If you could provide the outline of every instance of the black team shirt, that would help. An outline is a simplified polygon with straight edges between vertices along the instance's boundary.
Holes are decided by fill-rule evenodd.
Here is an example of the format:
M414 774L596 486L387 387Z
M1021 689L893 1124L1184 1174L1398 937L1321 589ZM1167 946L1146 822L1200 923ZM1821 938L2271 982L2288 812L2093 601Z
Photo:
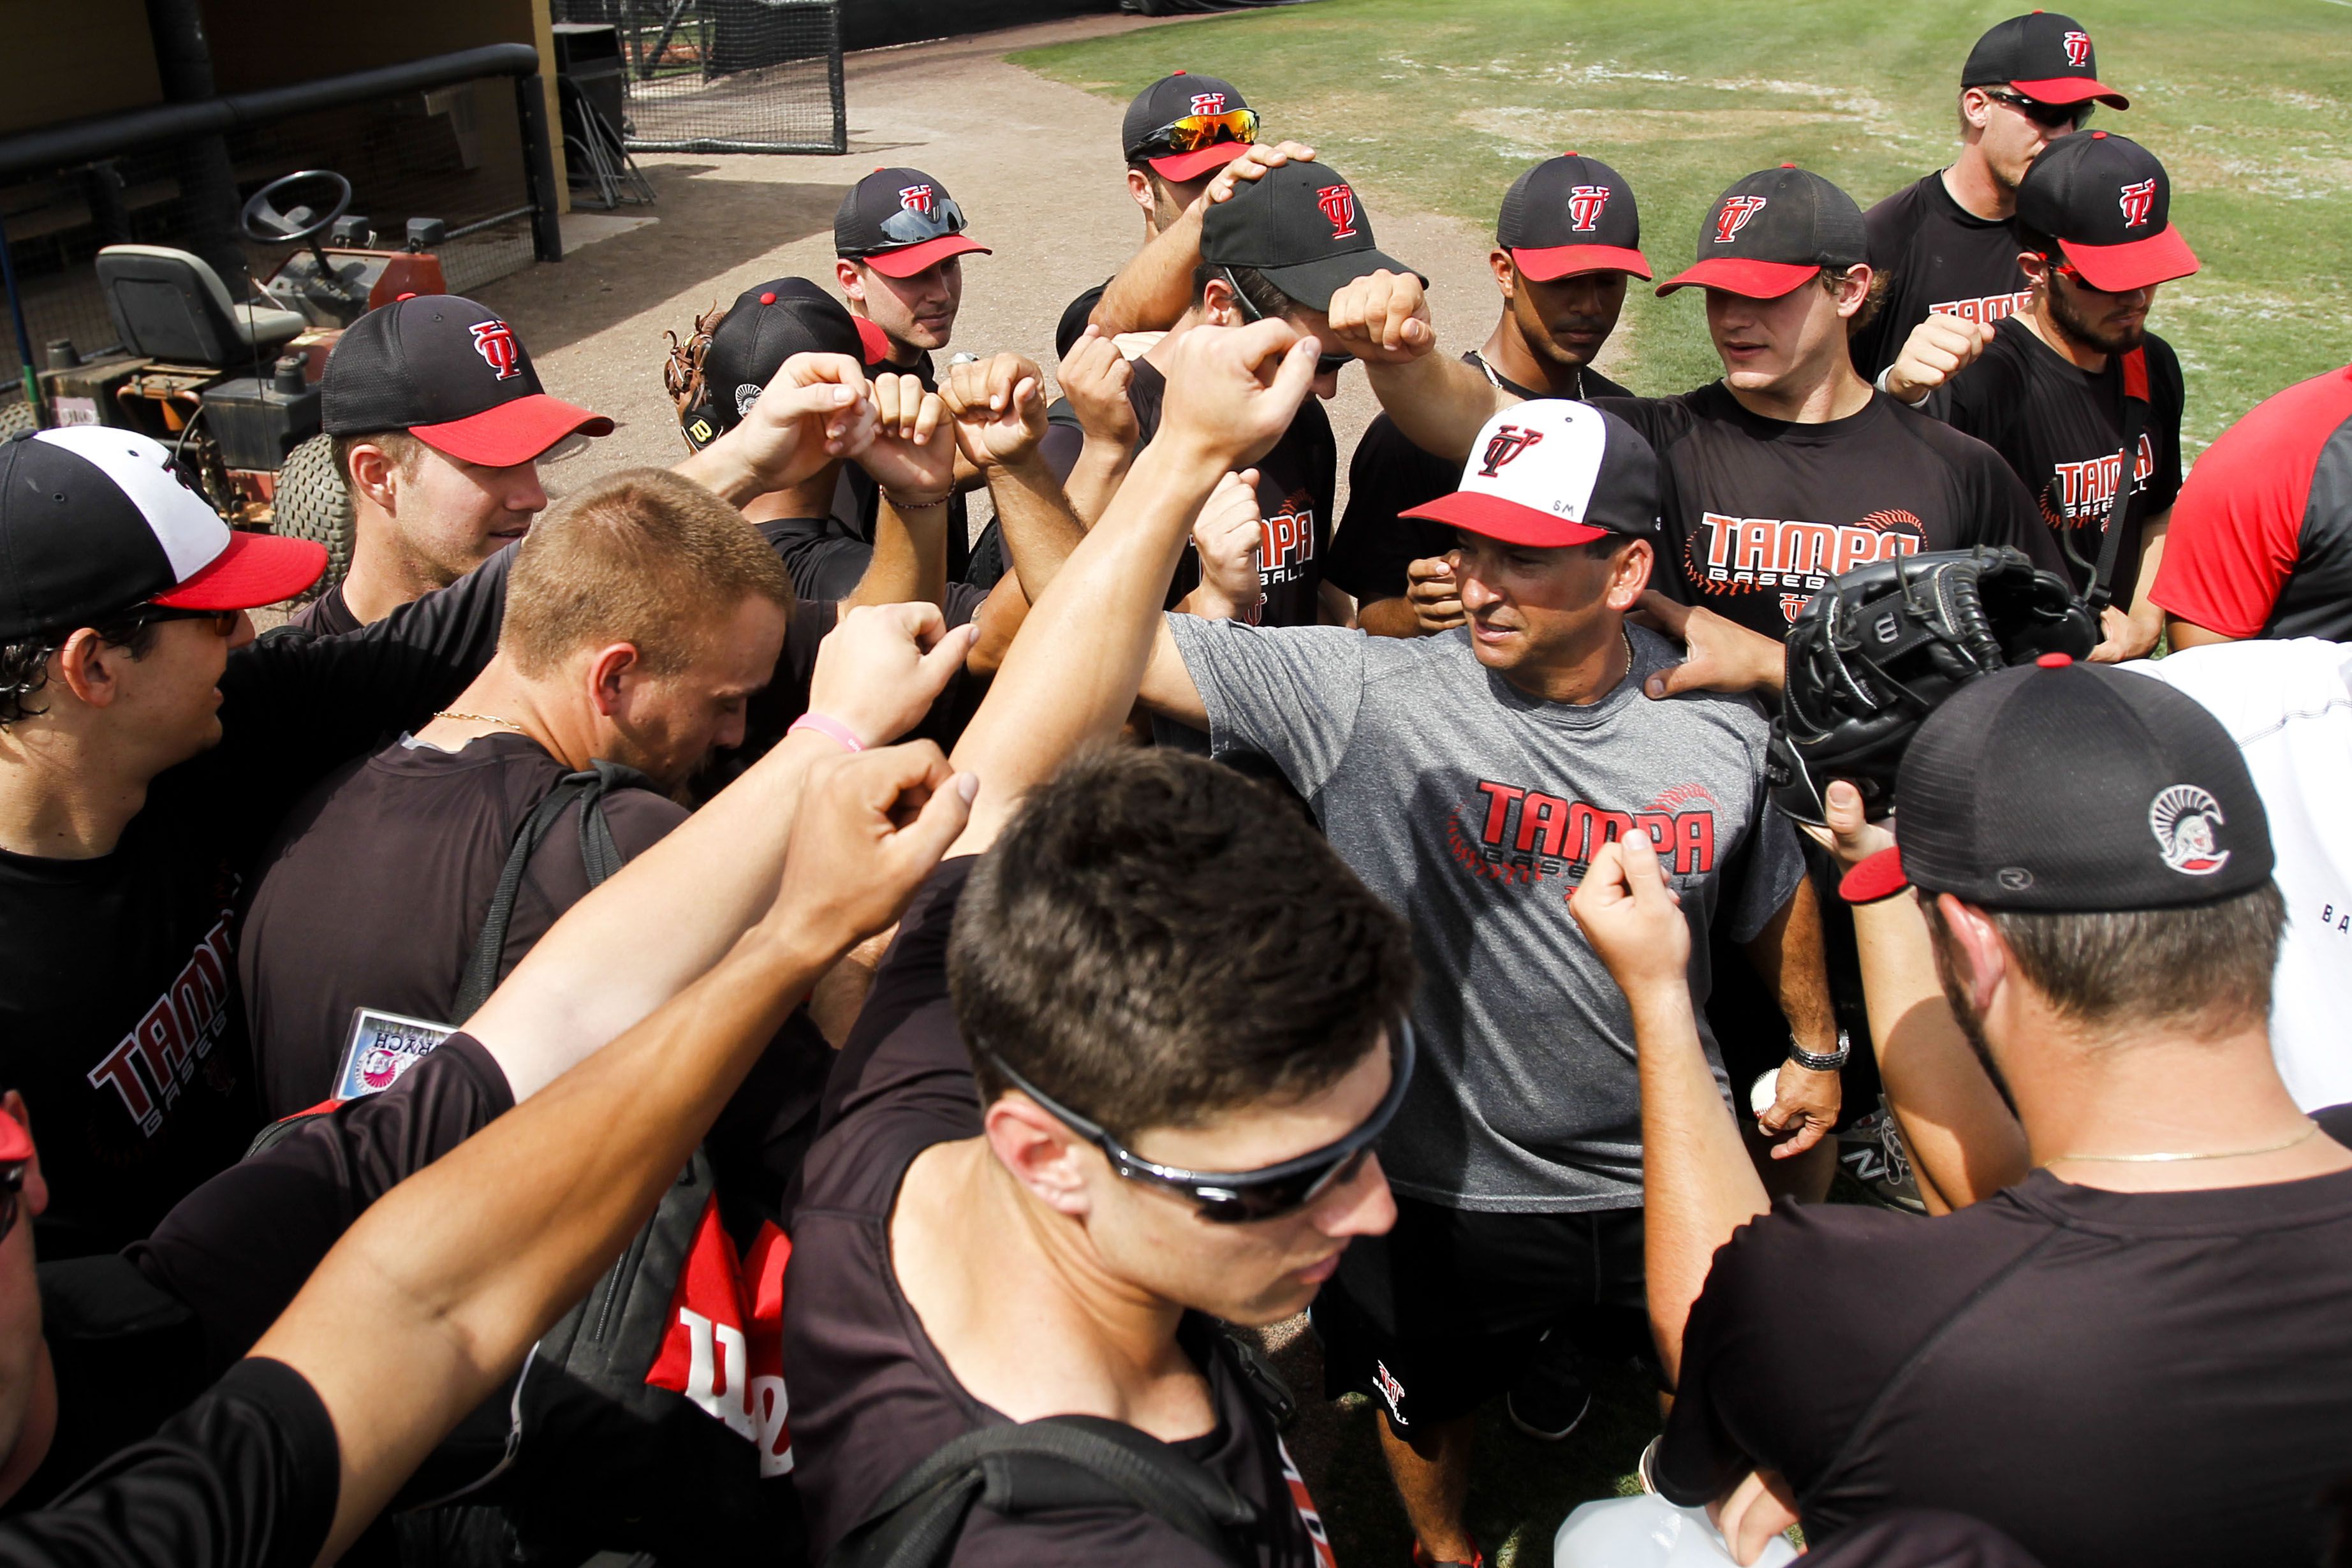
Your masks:
M1337 471L1337 442L1319 400L1309 395L1275 446L1255 465L1260 475L1257 496L1266 527L1260 577L1265 600L1260 623L1275 627L1320 624L1320 591L1331 540ZM1143 358L1133 361L1129 399L1139 425L1139 449L1150 442L1160 423L1167 382L1163 373ZM1066 482L1083 447L1084 434L1066 402L1056 404L1040 450L1058 478ZM1199 554L1189 545L1175 571L1166 603L1171 609L1200 582Z
M1431 454L1410 442L1384 412L1374 418L1360 440L1349 466L1350 495L1346 516L1333 540L1327 575L1336 585L1364 603L1402 596L1410 586L1406 570L1412 561L1443 556L1454 548L1454 530L1446 525L1398 515L1459 489L1462 465ZM1486 372L1494 384L1530 401L1554 395L1525 387L1502 377L1475 350L1461 357ZM1629 390L1588 369L1580 375L1580 395L1587 397L1631 397Z
M1921 406L1998 451L2035 498L2044 523L2081 560L2095 565L2121 470L2126 371L2123 356L2110 355L2105 369L2094 374L2074 365L2043 342L2020 316L2001 320L1982 356ZM2169 511L2182 483L2179 441L2184 387L2178 357L2165 340L2149 334L2144 342L2148 400L2110 584L2114 604L2127 610L2135 601L2144 525ZM2088 591L2091 571L2069 562L2076 591Z
M2026 307L2028 282L2016 262L2019 247L2007 219L1979 219L1953 200L1939 172L1926 176L1877 204L1865 214L1866 254L1874 271L1889 275L1887 292L1874 318L1850 340L1854 368L1866 379L1874 380L1897 356L1912 330L1930 314L1950 314L1970 320L1996 322Z
M259 1124L242 1002L237 994L235 907L253 856L289 806L331 768L378 746L459 693L494 652L512 547L467 578L352 635L319 638L281 631L231 653L221 682L223 740L212 749L158 776L111 853L79 861L0 854L0 1081L23 1091L37 1125L52 1206L36 1223L44 1259L112 1249L143 1235L183 1195L237 1158Z
M1624 419L1649 441L1661 458L1664 529L1653 584L1682 602L1703 606L1779 640L1809 599L1838 574L1858 566L1906 554L1984 545L2014 546L2051 570L2063 569L2054 542L2022 486L1992 448L1879 392L1853 415L1814 424L1783 422L1751 413L1719 382L1671 399L1595 399L1594 405Z

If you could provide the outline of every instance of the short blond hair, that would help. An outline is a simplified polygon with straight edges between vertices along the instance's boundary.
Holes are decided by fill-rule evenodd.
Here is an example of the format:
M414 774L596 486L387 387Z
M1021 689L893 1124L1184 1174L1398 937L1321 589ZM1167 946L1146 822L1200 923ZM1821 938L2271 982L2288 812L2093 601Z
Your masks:
M525 677L544 676L582 648L631 643L649 674L677 675L705 652L736 606L751 598L765 599L790 614L794 600L790 577L771 547L736 508L692 481L667 470L641 468L613 473L551 507L531 528L518 553L509 583L499 649Z

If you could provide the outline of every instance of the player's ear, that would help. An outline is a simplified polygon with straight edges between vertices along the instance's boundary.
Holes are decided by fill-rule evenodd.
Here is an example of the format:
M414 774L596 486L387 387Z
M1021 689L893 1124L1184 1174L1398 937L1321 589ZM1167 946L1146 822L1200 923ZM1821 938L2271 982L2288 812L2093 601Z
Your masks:
M2040 252L2021 250L2017 257L2018 265L2027 279L2030 287L2045 285L2050 279L2051 270L2049 262Z
M1148 219L1155 217L1157 203L1151 181L1143 171L1129 167L1126 173L1127 187L1130 196Z
M1860 311L1868 298L1874 276L1873 270L1866 263L1854 265L1837 279L1834 297L1840 317L1851 318Z
M864 301L866 295L862 274L858 265L847 257L838 257L836 261L836 279L845 297L853 300Z
M1489 263L1502 298L1507 301L1515 298L1517 283L1517 275L1516 266L1507 251L1498 246L1490 251Z
M1632 610L1648 587L1654 561L1654 550L1648 539L1634 538L1612 557L1610 579L1605 591L1604 601L1609 609L1622 613Z

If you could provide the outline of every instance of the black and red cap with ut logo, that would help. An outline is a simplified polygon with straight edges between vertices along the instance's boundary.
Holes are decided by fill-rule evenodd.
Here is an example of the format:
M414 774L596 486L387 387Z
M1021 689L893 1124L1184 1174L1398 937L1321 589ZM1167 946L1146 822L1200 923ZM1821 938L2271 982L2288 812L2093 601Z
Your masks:
M1779 298L1826 270L1840 274L1866 261L1866 236L1862 212L1850 196L1828 180L1788 163L1746 176L1719 196L1698 236L1696 264L1657 287L1660 296L1694 284L1754 298Z
M861 260L887 277L909 277L950 257L970 253L992 254L989 248L965 235L966 215L940 182L921 171L903 166L877 169L854 184L837 210L835 225L835 252L840 256Z
M1122 122L1122 152L1128 162L1144 162L1163 178L1179 183L1197 179L1243 155L1257 138L1257 118L1238 89L1225 79L1178 70L1154 82L1130 102Z
M2037 11L1999 22L1979 39L1963 65L1962 87L2007 86L2028 99L2064 106L2095 99L2119 110L2129 108L2126 97L2097 80L2095 51L2089 33L2074 18L2060 14Z
M787 360L800 353L836 354L868 361L857 320L821 286L803 277L772 279L740 294L711 334L702 362L708 406L695 412L688 421L690 436L693 418L706 418L717 434L736 427Z
M1895 789L1895 846L1849 871L1841 889L1851 901L1865 902L1911 885L1989 908L2082 913L2150 910L2210 903L2257 889L2273 875L2273 852L2265 810L2237 743L2212 713L2164 681L2111 666L2080 664L2053 652L2037 661L1967 681L1922 723L1900 765Z
M1256 181L1238 185L1228 200L1212 206L1203 219L1201 242L1202 259L1212 267L1248 267L1260 272L1290 299L1317 310L1328 309L1332 294L1350 281L1383 269L1402 276L1412 270L1377 248L1370 220L1349 183L1328 164L1297 161L1271 170Z
M2091 287L2107 292L2128 292L2193 274L2200 266L2185 239L2169 222L2169 180L2160 162L2137 141L2102 130L2066 137L2046 147L2029 168L2017 192L2016 223L2058 241L2064 258Z
M1497 243L1508 252L1520 273L1538 283L1594 271L1620 271L1649 279L1652 272L1639 248L1639 218L1633 193L1615 171L1601 162L1571 152L1538 163L1522 173L1506 193L1497 223Z
M448 456L486 466L507 467L532 460L573 434L601 436L614 430L613 420L546 393L513 328L489 308L460 296L409 296L371 311L344 331L330 358L322 387L322 426L329 434L365 434L402 429Z

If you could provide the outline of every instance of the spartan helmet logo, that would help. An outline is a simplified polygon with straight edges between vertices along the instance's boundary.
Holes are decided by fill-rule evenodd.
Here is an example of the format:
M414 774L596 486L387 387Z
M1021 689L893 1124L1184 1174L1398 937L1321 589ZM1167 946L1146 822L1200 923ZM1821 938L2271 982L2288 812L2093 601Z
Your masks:
M469 329L475 349L495 371L497 380L503 381L520 374L520 350L510 326L500 319L471 324Z
M1544 438L1543 431L1504 424L1498 427L1486 444L1483 454L1479 476L1486 477L1497 477L1500 468L1511 463Z
M2063 40L2067 66L2080 69L2088 63L2091 52L2091 40L2086 32L2071 30L2063 34Z
M2150 805L2149 824L2165 864L2177 872L2191 875L2209 875L2219 872L2227 863L2231 852L2219 848L2214 830L2226 821L2216 799L2201 787L2178 783L2160 791Z
M1572 188L1570 203L1573 231L1592 232L1610 198L1611 191L1607 185L1580 184Z
M2119 206L2124 214L2126 227L2144 226L2150 218L2157 181L2152 177L2140 182L2124 184L2119 187Z
M1223 113L1227 96L1221 92L1197 93L1192 97L1190 113L1198 116L1211 116Z
M1332 239L1355 237L1356 201L1351 188L1342 183L1318 189L1318 201L1321 211L1333 226Z
M906 210L928 215L933 212L933 186L926 183L901 188L898 193L901 207Z
M1756 213L1767 204L1769 198L1753 195L1737 195L1727 198L1716 214L1715 244L1729 243Z

